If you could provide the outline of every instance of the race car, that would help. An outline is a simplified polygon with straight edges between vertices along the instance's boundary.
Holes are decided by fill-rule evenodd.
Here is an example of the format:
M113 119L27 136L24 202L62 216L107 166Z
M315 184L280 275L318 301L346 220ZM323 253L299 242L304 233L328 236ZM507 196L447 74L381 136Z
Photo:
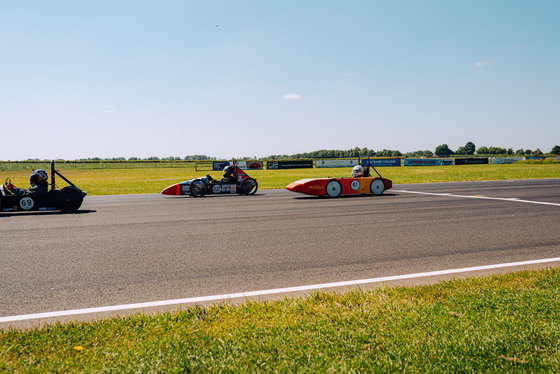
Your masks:
M51 178L50 189L46 194L38 195L17 195L13 194L7 189L11 182L10 178L5 179L4 187L0 192L0 212L27 211L49 211L58 210L62 212L76 212L80 207L87 193L83 191L67 179L55 169L54 161L51 162ZM59 176L70 185L60 189L56 188L55 176Z
M304 179L290 183L286 187L289 191L311 195L325 196L332 197L337 197L343 195L350 195L367 194L380 195L385 191L392 188L392 181L382 177L373 166L370 166L374 169L378 176L372 177L369 172L369 166L363 167L359 165L353 169L353 177L326 178ZM360 170L359 167L363 170L361 175L354 176L354 170Z
M209 194L232 194L251 195L255 194L258 188L257 180L250 177L234 163L232 166L226 166L224 169L224 179L220 181L215 180L208 175L203 177L192 179L166 187L160 192L165 195L190 195L194 197L200 197ZM226 177L226 169L231 170L231 174Z

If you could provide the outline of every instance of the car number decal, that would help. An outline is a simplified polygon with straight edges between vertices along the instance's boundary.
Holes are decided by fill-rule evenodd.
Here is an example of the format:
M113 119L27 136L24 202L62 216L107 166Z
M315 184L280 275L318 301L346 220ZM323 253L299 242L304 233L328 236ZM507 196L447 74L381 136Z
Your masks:
M34 205L34 200L29 197L23 197L20 201L19 203L20 207L24 210L28 210L32 209Z
M213 193L218 194L222 192L222 188L221 185L215 184L217 185L212 186L212 189Z
M360 182L357 180L353 180L351 184L351 188L355 191L357 191L360 187Z

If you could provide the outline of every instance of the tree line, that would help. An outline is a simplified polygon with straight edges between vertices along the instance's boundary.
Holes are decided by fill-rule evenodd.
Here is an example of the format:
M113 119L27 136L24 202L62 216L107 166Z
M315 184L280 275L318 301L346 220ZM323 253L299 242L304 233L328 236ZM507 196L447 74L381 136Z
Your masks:
M437 146L433 155L447 157L454 155L468 155L501 156L544 156L546 154L538 148L534 150L524 149L513 150L513 148L506 149L501 147L497 147L493 146L489 147L484 146L477 148L473 142L468 142L463 146L454 151L450 149L447 144L444 144ZM549 155L560 155L560 146L555 145L548 154ZM432 156L424 153L431 151L423 151L425 156Z
M289 159L314 159L382 157L439 157L462 156L541 156L550 155L548 156L560 155L560 145L555 145L549 153L544 153L538 148L534 150L526 149L520 149L516 150L493 146L489 147L483 146L477 148L473 142L468 142L463 146L454 151L446 144L438 145L434 151L426 150L421 150L410 152L404 154L397 150L389 150L375 151L371 149L357 147L347 150L320 150L289 155L273 155L266 157L262 157L262 159L272 160ZM195 154L182 157L168 156L170 157L161 157L153 156L145 158L132 157L128 158L123 157L105 158L96 157L90 158L83 158L76 161L217 161L216 157ZM243 156L234 159L241 160L255 160L259 158L255 156L251 157ZM29 159L25 161L42 161L38 159Z

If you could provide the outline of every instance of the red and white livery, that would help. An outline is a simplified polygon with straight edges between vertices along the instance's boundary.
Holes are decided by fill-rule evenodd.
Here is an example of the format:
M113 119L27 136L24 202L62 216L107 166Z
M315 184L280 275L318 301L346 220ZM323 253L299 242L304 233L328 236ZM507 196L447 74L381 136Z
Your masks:
M345 195L353 195L366 194L381 195L385 191L392 188L392 181L383 177L373 168L378 175L374 177L369 174L369 167L364 168L360 166L356 166L353 170L353 176L355 168L358 168L360 177L321 178L307 179L303 179L293 182L286 186L289 191L311 195L334 197Z

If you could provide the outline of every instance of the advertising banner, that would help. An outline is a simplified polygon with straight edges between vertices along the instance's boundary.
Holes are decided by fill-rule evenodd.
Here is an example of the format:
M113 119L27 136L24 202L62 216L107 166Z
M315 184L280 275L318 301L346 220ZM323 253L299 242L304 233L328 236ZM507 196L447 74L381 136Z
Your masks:
M404 159L404 166L440 166L441 164L441 159Z
M454 165L454 159L452 158L443 158L445 159L441 159L441 165L444 166L450 166Z
M264 162L262 161L239 161L237 163L240 169L245 170L262 170Z
M524 160L544 160L547 158L543 156L542 157L540 156L531 156L529 157L524 157Z
M314 165L318 168L325 168L344 167L353 167L357 165L358 165L358 161L359 160L356 159L352 160L316 160Z
M386 159L370 159L369 161L369 165L376 167L402 166L401 165L401 159L399 158L390 158ZM368 166L368 160L366 159L361 161L363 167L364 166Z
M264 162L262 161L239 161L237 162L236 162L238 166L241 170L262 170ZM215 171L219 171L223 170L226 166L231 165L232 165L232 162L226 161L214 161L213 164L213 170Z
M484 164L488 164L490 159L486 158L455 158L455 165L469 165Z
M509 164L513 163L517 161L523 160L523 158L521 157L509 157L505 158L497 157L492 157L491 162L491 164Z
M213 170L215 171L219 171L223 170L226 166L230 165L230 162L228 161L214 161L213 164Z
M309 160L310 161L304 160L294 160L292 161L268 161L267 164L267 169L284 169L305 168L313 168L313 161Z

